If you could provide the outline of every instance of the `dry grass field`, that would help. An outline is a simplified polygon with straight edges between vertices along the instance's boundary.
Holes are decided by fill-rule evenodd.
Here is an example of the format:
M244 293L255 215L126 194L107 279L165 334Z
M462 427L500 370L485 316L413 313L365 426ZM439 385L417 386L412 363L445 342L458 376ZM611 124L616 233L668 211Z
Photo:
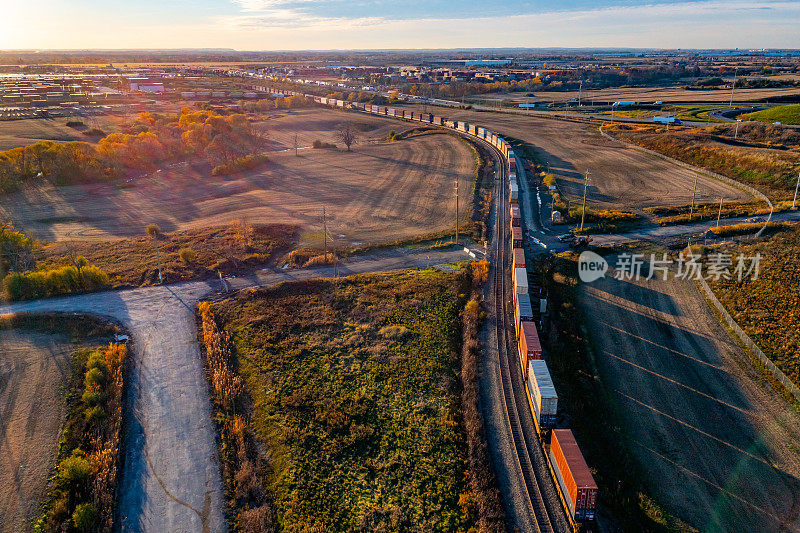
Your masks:
M63 141L76 141L95 142L97 138L87 137L81 130L66 126L67 121L83 121L87 128L98 128L108 133L115 131L122 119L115 116L93 116L84 118L78 117L64 117L0 121L0 151L32 144L40 140Z
M727 104L730 99L730 89L688 90L681 87L621 87L593 90L584 90L581 95L582 103L589 105L592 101L603 102L632 100L642 103L653 103L659 100L666 103L679 102L716 102ZM505 100L522 103L546 103L553 102L562 103L579 97L578 91L533 91L534 96L528 97L526 92L508 93L502 93L477 96L476 100L488 102L494 100ZM767 98L775 98L785 96L792 96L800 94L800 88L794 87L783 88L739 89L734 93L734 103L758 101Z
M473 179L473 153L463 141L446 134L422 135L395 142L383 142L390 130L403 130L403 124L389 119L316 109L271 114L263 123L268 132L271 163L260 169L226 177L211 177L208 164L181 163L125 182L28 189L0 198L0 218L12 220L17 227L42 240L87 239L110 239L141 235L146 224L157 223L164 232L227 224L237 219L256 224L296 224L306 231L302 245L321 239L323 206L327 209L329 233L343 246L394 240L448 228L454 225L455 198L454 183L459 180L461 204L467 214ZM342 150L306 148L316 139L335 143L335 126L349 118L361 132L361 141L350 154ZM301 149L297 158L292 149L296 132Z
M562 194L574 202L582 198L585 172L590 171L587 201L591 206L604 209L615 208L633 210L644 217L651 217L642 208L669 205L686 205L692 201L692 188L696 174L654 157L606 139L599 134L597 126L516 115L444 109L437 108L435 113L487 126L497 132L523 140L532 145L541 163L547 164L556 178ZM712 179L699 177L696 202L718 202L721 195L728 201L746 201L751 198L741 191Z

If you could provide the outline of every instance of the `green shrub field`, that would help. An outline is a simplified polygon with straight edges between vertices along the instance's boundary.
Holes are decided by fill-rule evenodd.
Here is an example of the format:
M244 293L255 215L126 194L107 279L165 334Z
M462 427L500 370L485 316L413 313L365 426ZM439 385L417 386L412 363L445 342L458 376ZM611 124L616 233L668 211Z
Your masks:
M221 456L231 507L236 510L233 527L273 527L278 531L470 531L483 519L487 530L498 531L504 527L496 489L479 496L493 478L483 449L467 437L480 430L475 381L475 362L472 358L467 395L461 384L462 326L471 332L470 355L477 354L478 301L471 301L462 324L461 313L471 289L469 268L453 273L420 271L298 282L244 293L201 309L208 370L223 438ZM462 409L462 398L468 398L472 408ZM259 445L246 445L249 433ZM474 274L485 280L485 268ZM241 386L246 400L238 397Z
M773 123L774 122L780 122L783 124L791 124L796 125L800 124L800 104L787 105L779 106L747 114L743 118L747 119Z

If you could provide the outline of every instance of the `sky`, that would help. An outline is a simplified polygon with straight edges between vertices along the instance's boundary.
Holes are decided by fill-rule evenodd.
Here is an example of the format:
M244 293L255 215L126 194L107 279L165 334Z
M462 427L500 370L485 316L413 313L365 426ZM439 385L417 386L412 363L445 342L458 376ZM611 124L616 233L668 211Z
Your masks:
M417 0L0 0L0 49L90 49L229 48L240 50L305 50L453 48L556 47L731 48L800 48L800 1L764 0L603 1L579 0L548 1L492 0L477 1Z

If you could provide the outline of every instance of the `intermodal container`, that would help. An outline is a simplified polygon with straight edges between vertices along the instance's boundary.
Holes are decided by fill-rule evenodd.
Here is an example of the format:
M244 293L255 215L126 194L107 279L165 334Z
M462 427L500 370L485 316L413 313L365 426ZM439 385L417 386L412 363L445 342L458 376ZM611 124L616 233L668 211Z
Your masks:
M507 157L511 160L513 160L515 158L515 154L513 150L509 149L508 152Z
M396 109L392 108L388 108L388 113L387 111L388 116L392 116L392 117L396 116Z
M517 180L517 175L515 170L511 170L509 175L510 181L516 182Z
M518 203L518 187L516 182L514 181L510 181L509 190L510 188L510 201L513 205Z
M551 434L550 449L549 454L561 489L570 511L577 521L592 521L595 517L598 488L571 431L567 429L554 429Z
M430 115L432 114L424 114L424 113L420 115L420 119L422 122L426 122L441 125L442 121L441 117Z
M523 267L513 268L513 272L515 291L516 294L527 294L529 289L528 282L527 272L526 268Z
M527 372L528 364L531 360L542 359L542 351L537 329L535 323L531 322L526 322L522 324L520 335L518 338L518 347L520 354L520 364L524 372Z
M549 428L555 424L557 412L557 407L558 397L546 364L544 360L539 359L529 361L528 365L527 378L528 388L533 406L535 417L541 427Z
M467 123L462 121L458 121L457 123L456 121L456 129L463 132L467 132L468 125Z
M523 236L521 227L511 227L512 239L512 248L521 248L522 244Z
M531 306L531 302L528 294L521 294L517 296L515 306L515 328L518 337L521 331L521 324L525 322L532 322L533 318L533 314Z
M520 248L513 248L513 258L514 268L526 268L526 262L524 249Z
M517 205L511 205L510 213L511 215L511 223L512 227L521 227L521 219L520 210Z

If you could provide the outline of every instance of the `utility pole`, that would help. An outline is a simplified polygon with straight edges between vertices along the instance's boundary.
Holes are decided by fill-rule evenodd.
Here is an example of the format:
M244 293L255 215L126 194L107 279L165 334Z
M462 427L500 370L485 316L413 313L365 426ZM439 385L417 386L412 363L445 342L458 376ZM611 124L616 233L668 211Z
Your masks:
M792 210L796 209L796 205L798 193L798 189L800 188L800 173L798 173L798 180L796 186L793 203L792 206Z
M459 186L458 179L456 179L455 182L456 209L456 222L455 241L458 245L459 222Z
M327 262L327 234L326 213L324 205L323 208L323 214L322 212L323 220L323 231L324 251L324 262Z
M731 91L731 95L730 99L729 108L732 108L732 104L733 100L735 86L738 68L737 66L735 69L733 81Z
M157 264L159 280L159 284L163 282L162 271L160 261L160 256L158 242L158 238L157 234L154 238L154 243L156 252L157 260Z
M691 205L689 222L691 222L693 218L693 213L695 202L696 195L697 181L698 177L696 175L695 177Z
M721 211L723 206L723 197L721 197L720 200L720 204L718 212L717 225L716 227L719 228L720 224L721 215Z
M581 107L582 89L582 80L581 78L579 88L578 107L579 108Z
M737 139L738 137L738 132L739 126L741 122L741 119L736 119L736 122L735 137L733 138Z
M295 155L297 158L298 154L298 137L297 133L295 133L294 138L294 145Z
M584 188L583 201L581 221L580 231L582 231L584 227L585 214L586 202L588 184L589 174L589 170L587 170L585 176L585 184Z

